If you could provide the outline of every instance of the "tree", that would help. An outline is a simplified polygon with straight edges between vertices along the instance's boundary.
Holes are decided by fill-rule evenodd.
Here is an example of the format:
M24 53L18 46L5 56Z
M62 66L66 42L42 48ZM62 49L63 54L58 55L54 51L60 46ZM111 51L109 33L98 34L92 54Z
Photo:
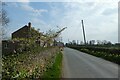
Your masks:
M1 22L2 26L6 26L9 22L10 21L8 15L7 17L7 13L5 9L4 10L4 6L7 4L5 2L1 2L0 0L0 6L2 6L2 8L0 12L0 24Z
M54 36L56 34L55 30L53 30L49 29L46 33L47 36L50 37Z
M90 40L89 43L90 45L94 45L95 44L95 40Z
M0 6L2 7L0 11L0 20L1 28L0 26L1 31L0 35L4 38L5 34L5 28L8 24L10 21L6 11L4 8L5 5L6 7L6 3L1 1L0 2Z
M108 41L107 45L112 45L112 42Z
M97 40L97 45L101 45L103 43L99 40Z
M103 45L105 45L109 42L106 40L104 40L102 41Z
M76 45L76 40L73 40L72 43L74 45Z

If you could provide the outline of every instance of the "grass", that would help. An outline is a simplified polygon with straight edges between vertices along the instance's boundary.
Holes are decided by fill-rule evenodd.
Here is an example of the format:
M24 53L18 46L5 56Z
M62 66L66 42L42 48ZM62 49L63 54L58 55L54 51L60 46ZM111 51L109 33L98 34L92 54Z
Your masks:
M50 79L51 78L59 79L61 77L61 73L62 63L62 54L63 53L59 52L56 57L55 61L51 67L49 67L43 75L42 78L46 80Z

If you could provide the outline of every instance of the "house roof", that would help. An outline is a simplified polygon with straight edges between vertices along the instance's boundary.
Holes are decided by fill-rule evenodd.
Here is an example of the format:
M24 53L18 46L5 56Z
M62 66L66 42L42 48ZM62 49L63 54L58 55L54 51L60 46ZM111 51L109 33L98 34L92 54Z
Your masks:
M21 28L12 33L13 34L29 26L26 25Z

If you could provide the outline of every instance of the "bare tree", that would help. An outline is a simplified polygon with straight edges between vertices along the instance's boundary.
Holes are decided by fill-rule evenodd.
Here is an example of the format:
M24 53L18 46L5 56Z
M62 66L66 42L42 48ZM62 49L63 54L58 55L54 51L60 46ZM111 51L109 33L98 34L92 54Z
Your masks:
M0 18L0 23L2 23L2 26L6 26L9 22L9 17L8 19L7 13L3 8L2 10L2 16ZM1 13L1 12L0 11L0 13Z
M1 28L0 26L1 32L0 30L0 34L4 39L5 34L5 30L7 29L5 29L8 24L10 21L6 11L4 7L6 6L6 3L1 1L0 2L0 8L1 6L0 15L0 22Z
M7 13L5 9L4 10L4 5L5 7L6 3L0 1L0 6L2 7L0 11L0 24L1 22L2 26L6 26L9 22L10 21L8 15L7 17Z

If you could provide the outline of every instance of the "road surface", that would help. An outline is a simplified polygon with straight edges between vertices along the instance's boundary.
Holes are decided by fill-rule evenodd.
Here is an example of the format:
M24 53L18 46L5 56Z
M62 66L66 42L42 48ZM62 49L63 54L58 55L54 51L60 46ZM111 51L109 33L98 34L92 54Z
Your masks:
M63 66L62 73L63 71L62 77L65 78L118 78L118 65L113 63L100 58L95 57L91 55L72 49L68 48L65 48L63 54Z

